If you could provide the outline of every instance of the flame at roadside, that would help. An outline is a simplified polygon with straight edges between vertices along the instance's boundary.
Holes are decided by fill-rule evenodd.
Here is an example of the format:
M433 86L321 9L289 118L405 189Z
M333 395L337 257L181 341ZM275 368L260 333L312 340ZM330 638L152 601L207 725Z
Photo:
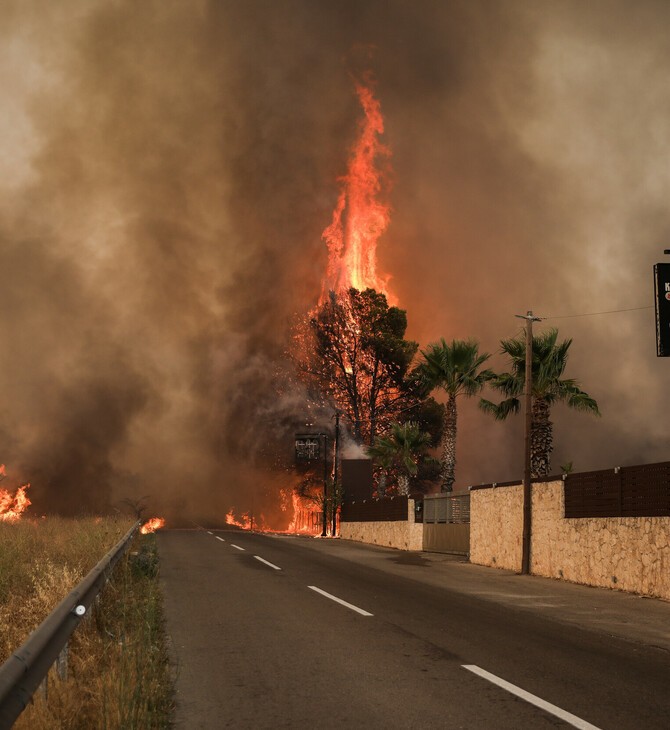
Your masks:
M247 513L242 514L240 518L237 518L234 513L232 508L226 515L226 524L235 526L239 527L243 529L250 530L254 528L253 522L251 516Z
M152 518L140 527L140 534L147 534L152 533L159 529L163 528L165 525L165 519L155 517L157 518Z
M293 512L293 516L287 530L288 533L297 534L316 535L321 533L321 521L320 523L321 512L318 510L314 500L306 499L294 491L291 496Z

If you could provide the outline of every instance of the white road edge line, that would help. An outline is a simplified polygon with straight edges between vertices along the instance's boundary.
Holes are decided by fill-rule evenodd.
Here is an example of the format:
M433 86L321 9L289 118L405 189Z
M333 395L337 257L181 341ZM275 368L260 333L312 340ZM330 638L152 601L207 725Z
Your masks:
M462 665L463 668L504 689L514 695L561 719L567 723L580 730L601 730L598 727L534 695L475 665Z
M225 542L225 539L224 539L217 535L216 537L215 535L216 539L217 539L223 542Z
M312 590L342 605L364 616L373 616L373 614L368 612L349 603L331 594L330 594L315 586L307 586Z
M263 563L276 570L281 570L281 568L268 561L257 555L254 555L253 557Z

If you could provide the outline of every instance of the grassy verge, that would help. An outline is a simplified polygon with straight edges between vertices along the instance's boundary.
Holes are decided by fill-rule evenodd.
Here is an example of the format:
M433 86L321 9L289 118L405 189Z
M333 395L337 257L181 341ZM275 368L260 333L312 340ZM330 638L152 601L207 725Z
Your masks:
M172 683L163 628L162 602L158 580L158 557L154 535L138 536L125 558L121 560L88 617L82 621L70 640L67 677L61 681L52 669L45 690L39 690L14 726L18 729L145 729L169 727L172 704ZM4 660L98 561L129 529L131 522L110 520L47 520L36 524L0 525L0 647L0 659Z

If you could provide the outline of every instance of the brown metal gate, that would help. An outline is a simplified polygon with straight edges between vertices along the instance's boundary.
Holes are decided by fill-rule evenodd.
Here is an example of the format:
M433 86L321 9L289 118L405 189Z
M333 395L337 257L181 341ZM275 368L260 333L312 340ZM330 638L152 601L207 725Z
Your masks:
M450 553L469 555L470 547L470 493L466 491L424 496L423 523L423 551Z

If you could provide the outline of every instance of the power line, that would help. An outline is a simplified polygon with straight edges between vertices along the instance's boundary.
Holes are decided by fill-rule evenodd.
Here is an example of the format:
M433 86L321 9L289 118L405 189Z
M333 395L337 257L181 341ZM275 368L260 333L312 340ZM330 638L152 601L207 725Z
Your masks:
M610 310L598 312L584 313L567 315L553 316L547 316L541 317L542 320L551 319L560 319L582 317L593 316L607 314L637 311L645 310L654 308L652 304L648 306L614 310Z

